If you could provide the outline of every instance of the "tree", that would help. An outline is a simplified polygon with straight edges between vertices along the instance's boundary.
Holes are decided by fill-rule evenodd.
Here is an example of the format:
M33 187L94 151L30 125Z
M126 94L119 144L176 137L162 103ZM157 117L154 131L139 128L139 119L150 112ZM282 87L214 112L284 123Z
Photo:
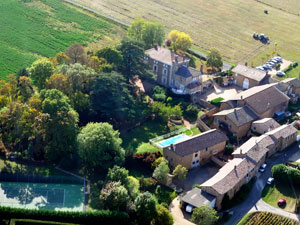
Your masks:
M189 104L186 109L187 110L184 110L183 114L186 119L190 121L194 121L197 120L199 109L195 106L191 104Z
M68 56L63 52L58 52L55 57L56 61L59 65L63 64L67 64L70 60L70 57Z
M92 56L89 60L89 64L88 62L89 67L91 67L94 71L99 72L101 71L101 66L107 63L105 59L101 58L99 58L96 56Z
M120 71L126 78L128 82L134 78L134 76L138 75L143 77L148 66L144 63L144 46L142 42L136 41L128 38L124 38L121 42L121 43L118 47L118 49L121 53L123 57L122 67L121 65Z
M77 137L78 148L78 152L83 164L86 168L86 172L90 174L94 174L97 172L102 173L115 165L123 165L125 158L125 152L121 145L122 141L119 136L119 132L114 130L110 124L106 123L88 123L81 131Z
M169 210L163 206L161 205L157 205L157 215L154 219L152 225L172 225L174 224L174 220Z
M168 163L168 162L164 157L160 157L158 158L153 162L151 166L153 166L151 167L155 169L157 166L158 168L158 166L161 162L165 162Z
M78 43L74 43L76 44L72 44L66 51L66 54L70 59L72 63L78 63L85 64L87 60L87 57L84 49L82 45Z
M121 52L116 49L112 47L103 47L105 48L101 48L98 52L97 50L96 56L97 54L98 58L102 58L106 60L108 62L106 63L112 64L118 68L121 66L123 60L123 56L122 56Z
M160 163L155 169L153 173L153 177L159 182L163 184L165 184L167 181L167 176L170 171L170 170L166 162L165 163L164 161Z
M142 31L144 26L146 22L145 20L141 18L138 18L133 21L128 29L127 36L128 34L128 37L134 40L136 40L141 41L142 39Z
M72 92L72 90L69 82L67 77L65 75L61 74L54 74L50 76L50 77L47 81L46 85L48 89L56 89L60 91L66 95L69 96L71 96Z
M139 191L140 185L139 180L132 176L128 176L128 182L126 186L127 189L130 196L133 200L136 199L140 192Z
M93 110L98 114L99 118L103 121L110 121L115 124L118 124L125 121L134 119L136 106L135 106L133 98L129 91L127 84L123 76L115 71L110 73L100 73L94 78L90 84L90 97L92 105Z
M128 182L128 170L127 170L124 168L118 167L120 166L115 165L113 168L109 168L108 171L107 177L106 178L107 182L115 181L118 182L118 181L122 183L121 184L126 186Z
M207 66L220 69L223 65L222 58L220 54L217 50L214 49L210 51L207 57Z
M184 180L186 177L188 170L186 168L179 164L180 165L177 165L173 172L174 177L180 180Z
M148 191L141 194L135 199L134 204L134 209L136 213L138 222L140 222L137 224L146 224L146 225L150 224L151 220L156 217L157 213L156 206L156 202L153 196Z
M101 190L100 199L104 209L115 210L125 210L128 202L130 198L129 197L128 192L124 186L122 186L120 182L110 182Z
M153 99L157 101L162 101L163 103L166 99L166 94L165 89L157 85L155 87L154 85L152 92L153 90Z
M171 39L171 45L173 49L173 50L177 51L178 50L186 51L190 48L192 44L192 40L190 36L190 35L187 34L183 32L180 32L176 30L172 30L169 34L168 37L170 41Z
M33 63L30 68L29 71L30 76L33 81L33 84L38 87L39 90L44 89L45 87L46 80L52 75L54 71L54 67L52 62L48 61L50 60L46 58L41 58Z
M39 135L46 137L45 156L49 161L56 162L64 158L69 155L73 155L75 150L75 143L78 127L77 125L78 121L78 115L71 106L69 98L61 92L55 89L48 90L42 90L40 95L42 102L42 112L49 115L49 117L44 124L40 124L44 128L40 130L46 130L46 134L37 131Z
M34 94L34 90L32 82L30 78L25 76L21 76L20 78L19 76L17 87L17 95L21 98L21 102L27 102L32 95Z
M207 205L203 205L193 210L192 217L191 221L197 224L198 225L214 225L217 221L218 220L217 211L213 209Z

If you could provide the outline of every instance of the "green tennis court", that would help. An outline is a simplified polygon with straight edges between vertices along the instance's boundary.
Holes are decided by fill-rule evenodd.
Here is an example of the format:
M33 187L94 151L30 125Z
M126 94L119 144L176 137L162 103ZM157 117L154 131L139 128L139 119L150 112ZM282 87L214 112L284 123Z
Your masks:
M35 209L65 210L72 211L83 211L83 204L84 200L83 185L73 184L56 184L34 183L12 182L0 182L0 206L6 206L22 208Z

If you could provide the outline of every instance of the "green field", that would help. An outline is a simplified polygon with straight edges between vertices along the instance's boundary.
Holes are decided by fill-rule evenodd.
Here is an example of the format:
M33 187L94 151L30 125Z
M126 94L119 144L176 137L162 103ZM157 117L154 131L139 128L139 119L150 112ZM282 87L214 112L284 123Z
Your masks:
M282 56L292 61L296 61L300 59L300 48L299 44L300 28L300 19L298 15L300 7L300 0L290 0L286 1L278 0L262 0L258 1L254 0L209 0L150 0L148 1L140 0L74 0L127 23L131 22L134 18L141 17L152 20L156 20L166 26L167 30L176 29L189 33L192 37L194 41L194 49L206 52L212 48L218 49L222 54L225 60L236 63L247 61L256 65L261 63L261 56L265 56L275 50ZM252 38L253 32L263 33L270 37L271 44L264 45ZM268 14L264 14L264 10L268 10ZM275 49L274 45L275 41L278 45Z
M80 9L75 8L68 5L59 0L0 0L0 25L1 29L0 36L0 78L4 78L8 74L16 72L22 68L30 65L36 58L41 56L52 57L59 51L63 51L73 43L80 43L86 46L90 43L96 43L104 40L113 38L115 34L123 29L104 18L89 14Z

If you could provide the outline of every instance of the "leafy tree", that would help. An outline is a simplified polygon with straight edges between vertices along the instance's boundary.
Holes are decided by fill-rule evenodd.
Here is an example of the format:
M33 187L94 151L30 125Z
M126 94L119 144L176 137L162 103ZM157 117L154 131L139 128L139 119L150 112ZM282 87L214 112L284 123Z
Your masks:
M217 68L219 69L222 68L223 64L221 55L220 54L217 50L213 49L214 50L211 50L207 56L207 66Z
M127 205L128 200L129 202L129 197L128 192L124 186L122 186L120 182L110 182L101 190L100 199L102 203L104 209L115 210L125 210Z
M136 106L135 106L133 98L128 89L127 83L122 75L116 72L109 73L111 74L102 73L98 74L91 83L90 91L90 97L92 105L93 110L99 115L102 120L106 121L110 121L115 124L129 120L134 119Z
M145 44L145 48L149 48L153 47L156 42L159 46L163 43L165 36L165 31L163 26L159 23L150 21L147 21L137 18L131 25L128 30L128 37L138 41L143 41Z
M128 38L124 38L121 42L122 43L118 46L118 50L122 53L123 59L122 65L120 68L120 72L126 77L128 82L134 78L134 76L138 75L142 77L143 77L147 68L147 66L144 62L144 46L142 42L136 41Z
M140 185L139 180L132 176L129 176L128 178L128 182L126 186L127 189L129 194L132 199L136 199L140 192L139 191Z
M89 118L89 114L91 110L91 106L90 97L88 94L83 93L80 91L76 91L71 98L73 103L74 109L79 113L81 122L90 121Z
M193 121L197 120L198 114L199 111L197 107L191 104L187 106L186 110L184 110L183 114L185 118L189 120L189 121Z
M108 170L108 174L107 175L106 180L110 182L112 181L116 181L116 182L120 181L122 185L124 185L126 186L128 182L128 170L127 170L124 168L118 167L120 166L115 165L113 168L109 168Z
M87 61L87 57L84 49L82 45L77 43L74 43L76 44L72 44L66 51L66 54L70 59L72 63L78 63L85 64Z
M151 166L153 166L151 167L155 169L157 166L158 168L158 166L161 162L165 162L168 163L168 162L164 157L160 157L158 158L153 162Z
M67 77L65 75L61 74L54 74L50 76L50 77L47 81L46 87L49 89L56 89L60 91L66 95L69 96L71 96L72 92L72 90L69 82Z
M157 215L154 219L152 225L172 225L174 224L174 220L169 210L163 206L161 205L157 205Z
M97 54L98 58L104 58L107 62L107 63L115 65L118 69L120 67L123 61L123 57L121 53L121 52L116 49L112 47L103 47L105 48L101 48L98 52L97 50L96 56Z
M166 93L164 89L164 88L161 87L157 85L153 87L153 99L157 101L162 101L162 102L166 100Z
M102 173L115 165L123 165L125 158L125 152L121 145L122 141L119 136L119 132L114 130L110 124L106 123L88 123L81 131L77 137L78 147L78 152L87 173L91 174L95 174L97 172Z
M62 64L66 64L70 61L70 57L68 56L63 52L58 52L55 57L57 64L61 65Z
M170 170L166 162L165 163L164 161L160 163L155 169L153 173L153 177L159 182L163 184L165 184L167 181L167 176L170 171Z
M38 87L39 90L44 89L45 87L46 80L53 74L54 70L54 68L53 63L46 58L43 58L39 59L32 64L29 70L30 77L32 78L33 82L34 85Z
M89 60L89 64L88 62L89 67L93 69L94 71L99 72L100 72L102 68L101 69L102 65L103 65L107 63L107 61L106 60L102 58L98 58L97 56L92 56Z
M16 101L17 93L17 83L14 75L9 75L8 77L8 81L1 80L0 83L0 95L2 104L0 105L4 106L8 103L10 103Z
M136 213L137 216L138 224L150 224L151 220L156 217L157 213L156 206L156 202L153 196L148 192L144 192L137 197L134 202L134 209Z
M186 177L188 170L186 168L179 164L180 165L177 165L173 172L174 177L180 180L184 180Z
M73 109L70 104L69 98L61 92L55 89L49 90L41 90L42 112L49 115L49 117L44 124L41 124L42 128L41 131L46 131L46 134L37 131L40 136L46 137L45 156L48 160L55 162L62 159L68 155L74 154L75 147L75 143L78 127L77 128L78 118L78 114Z
M183 32L179 32L178 30L173 30L169 33L168 38L171 42L171 44L172 48L176 51L179 50L186 51L190 48L192 44L192 40L190 36L190 35L187 34Z
M32 82L30 78L25 76L21 76L20 78L19 76L17 87L17 95L21 98L21 102L27 102L32 95L34 94L34 90Z
M217 211L213 209L207 205L203 205L193 210L192 217L191 221L197 224L198 225L214 225L217 221L218 220Z

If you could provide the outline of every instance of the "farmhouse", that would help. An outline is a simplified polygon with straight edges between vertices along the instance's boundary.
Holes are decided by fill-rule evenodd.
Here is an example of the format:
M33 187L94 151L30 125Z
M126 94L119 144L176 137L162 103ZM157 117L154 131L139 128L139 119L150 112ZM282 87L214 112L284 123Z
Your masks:
M236 84L244 89L248 89L253 87L256 86L263 84L263 82L268 75L267 76L266 72L239 64L234 68L233 67L232 71L234 75L235 82Z
M166 87L171 87L173 91L178 94L192 94L202 92L203 88L202 81L202 73L194 68L189 67L189 59L184 56L178 54L171 50L167 48L155 46L154 48L150 49L145 52L145 63L147 63L154 73L157 74L157 82L162 85Z
M164 157L168 160L171 168L175 168L179 164L189 169L207 163L210 159L213 156L224 150L226 143L228 139L226 135L219 131L215 129L213 129L185 140L184 140L163 148L163 153Z
M230 199L234 197L234 195L241 187L243 185L249 182L253 176L257 173L259 168L266 160L269 157L276 152L284 149L292 144L296 141L297 131L292 125L283 125L258 137L253 137L246 142L236 150L233 152L234 159L221 168L217 174L200 186L202 190L216 197L216 208L220 210L221 208L221 204L225 194L227 194Z

